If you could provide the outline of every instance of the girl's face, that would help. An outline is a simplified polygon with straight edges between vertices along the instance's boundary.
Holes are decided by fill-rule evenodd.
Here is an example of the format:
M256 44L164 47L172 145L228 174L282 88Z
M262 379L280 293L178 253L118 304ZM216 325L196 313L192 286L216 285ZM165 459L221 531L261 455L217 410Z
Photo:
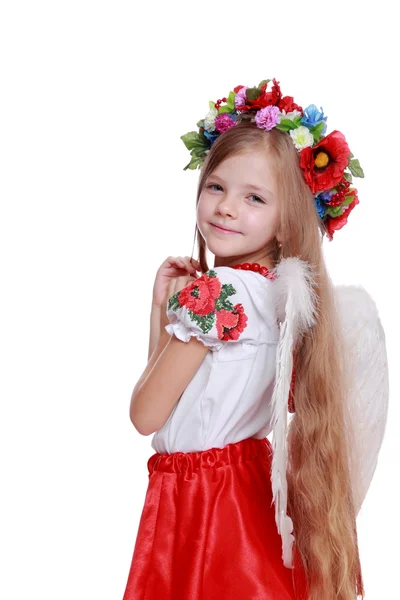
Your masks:
M266 153L252 151L229 157L222 162L208 177L200 196L197 208L197 225L206 242L208 248L216 257L215 266L232 265L241 262L258 262L269 267L265 248L268 242L275 237L281 241L277 231L279 223L278 192L274 175ZM234 232L225 233L214 226L217 224Z

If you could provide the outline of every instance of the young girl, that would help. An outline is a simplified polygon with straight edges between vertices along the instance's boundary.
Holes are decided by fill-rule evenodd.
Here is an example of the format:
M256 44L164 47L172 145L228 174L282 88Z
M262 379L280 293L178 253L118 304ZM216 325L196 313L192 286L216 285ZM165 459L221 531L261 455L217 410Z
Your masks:
M148 365L136 385L131 398L130 417L139 434L152 436L153 453L148 462L149 484L123 600L225 600L353 599L364 594L357 540L356 517L373 475L384 431L388 390L384 334L372 298L361 288L342 286L336 296L324 262L321 242L326 234L330 242L358 203L357 190L351 186L352 176L363 177L362 170L339 130L325 135L327 117L312 104L304 109L282 93L275 78L269 92L267 79L254 88L238 86L223 99L211 103L207 116L196 125L200 128L181 137L191 153L190 169L201 167L197 198L198 261L188 257L168 257L159 268L154 285ZM206 259L207 249L216 257L210 269ZM361 406L372 400L367 413ZM273 444L266 437L273 432Z

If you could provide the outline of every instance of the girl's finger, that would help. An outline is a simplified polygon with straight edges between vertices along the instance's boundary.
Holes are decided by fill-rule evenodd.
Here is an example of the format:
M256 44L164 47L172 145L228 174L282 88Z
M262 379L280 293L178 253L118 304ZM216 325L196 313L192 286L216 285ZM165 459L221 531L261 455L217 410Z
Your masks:
M192 259L191 262L196 268L196 270L201 270L201 267L200 262L194 259Z
M177 259L178 265L182 266L180 267L190 272L195 272L195 269L191 264L188 257L186 257L178 256Z
M202 270L198 261L194 259L191 260L188 256L183 257L183 256L172 257L171 264L177 268L184 269L190 273L194 275L196 272Z
M186 256L185 259L187 265L190 272L196 272L196 264L198 262L193 259L191 261L190 257Z
M186 268L185 265L185 264L182 258L182 257L177 256L179 257L174 257L172 264L176 266L178 268Z

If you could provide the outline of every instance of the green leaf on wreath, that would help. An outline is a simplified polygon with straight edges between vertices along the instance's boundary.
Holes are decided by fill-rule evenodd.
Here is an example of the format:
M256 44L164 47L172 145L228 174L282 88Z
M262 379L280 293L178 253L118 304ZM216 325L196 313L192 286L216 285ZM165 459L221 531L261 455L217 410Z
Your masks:
M325 214L327 214L334 218L342 214L342 211L341 206L333 207L326 206L326 209Z
M205 136L204 136L198 132L189 132L181 136L180 137L188 150L192 150L194 148L199 147L207 149L207 142Z
M264 84L268 84L270 80L271 79L266 79L264 80L263 80L259 83L258 88L260 91L261 89L261 88Z
M196 125L198 126L196 127L200 127L198 128L203 127L204 129L204 119L202 119L198 121Z
M277 126L276 124L276 128L286 132L297 128L297 124L292 121L293 120L283 118Z
M319 142L322 136L322 130L325 124L325 122L321 121L321 122L314 126L310 129L310 133L313 135L315 143Z
M344 175L345 179L351 183L352 183L352 177L351 173L345 171L343 175Z
M346 206L350 205L353 202L355 195L354 193L346 196L346 198L343 202L341 206Z
M348 167L351 172L353 176L362 178L364 177L364 173L362 167L361 167L358 159L351 158L349 161Z
M215 108L215 102L211 101L209 101L209 108L210 110Z
M232 110L229 106L225 105L224 106L220 106L218 110L218 115L226 113L228 113L232 112Z
M206 151L204 150L209 148L200 147L196 147L191 150L191 153L192 157L202 157Z
M189 169L194 170L198 167L202 165L204 161L205 160L201 158L196 156L194 156L190 159L192 160L182 169L184 170Z
M248 87L246 90L246 96L247 100L256 100L258 97L260 93L259 89L256 87L251 87L253 88Z
M226 105L230 108L230 109L232 112L235 108L234 103L235 93L232 91L231 91L228 96Z

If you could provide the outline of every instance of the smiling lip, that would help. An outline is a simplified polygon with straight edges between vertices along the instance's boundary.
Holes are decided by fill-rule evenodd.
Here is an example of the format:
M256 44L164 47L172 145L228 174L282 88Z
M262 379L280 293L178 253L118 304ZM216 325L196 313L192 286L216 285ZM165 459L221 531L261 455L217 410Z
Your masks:
M223 228L215 224L211 223L211 224L215 230L220 232L224 234L239 234L240 232L228 229Z

